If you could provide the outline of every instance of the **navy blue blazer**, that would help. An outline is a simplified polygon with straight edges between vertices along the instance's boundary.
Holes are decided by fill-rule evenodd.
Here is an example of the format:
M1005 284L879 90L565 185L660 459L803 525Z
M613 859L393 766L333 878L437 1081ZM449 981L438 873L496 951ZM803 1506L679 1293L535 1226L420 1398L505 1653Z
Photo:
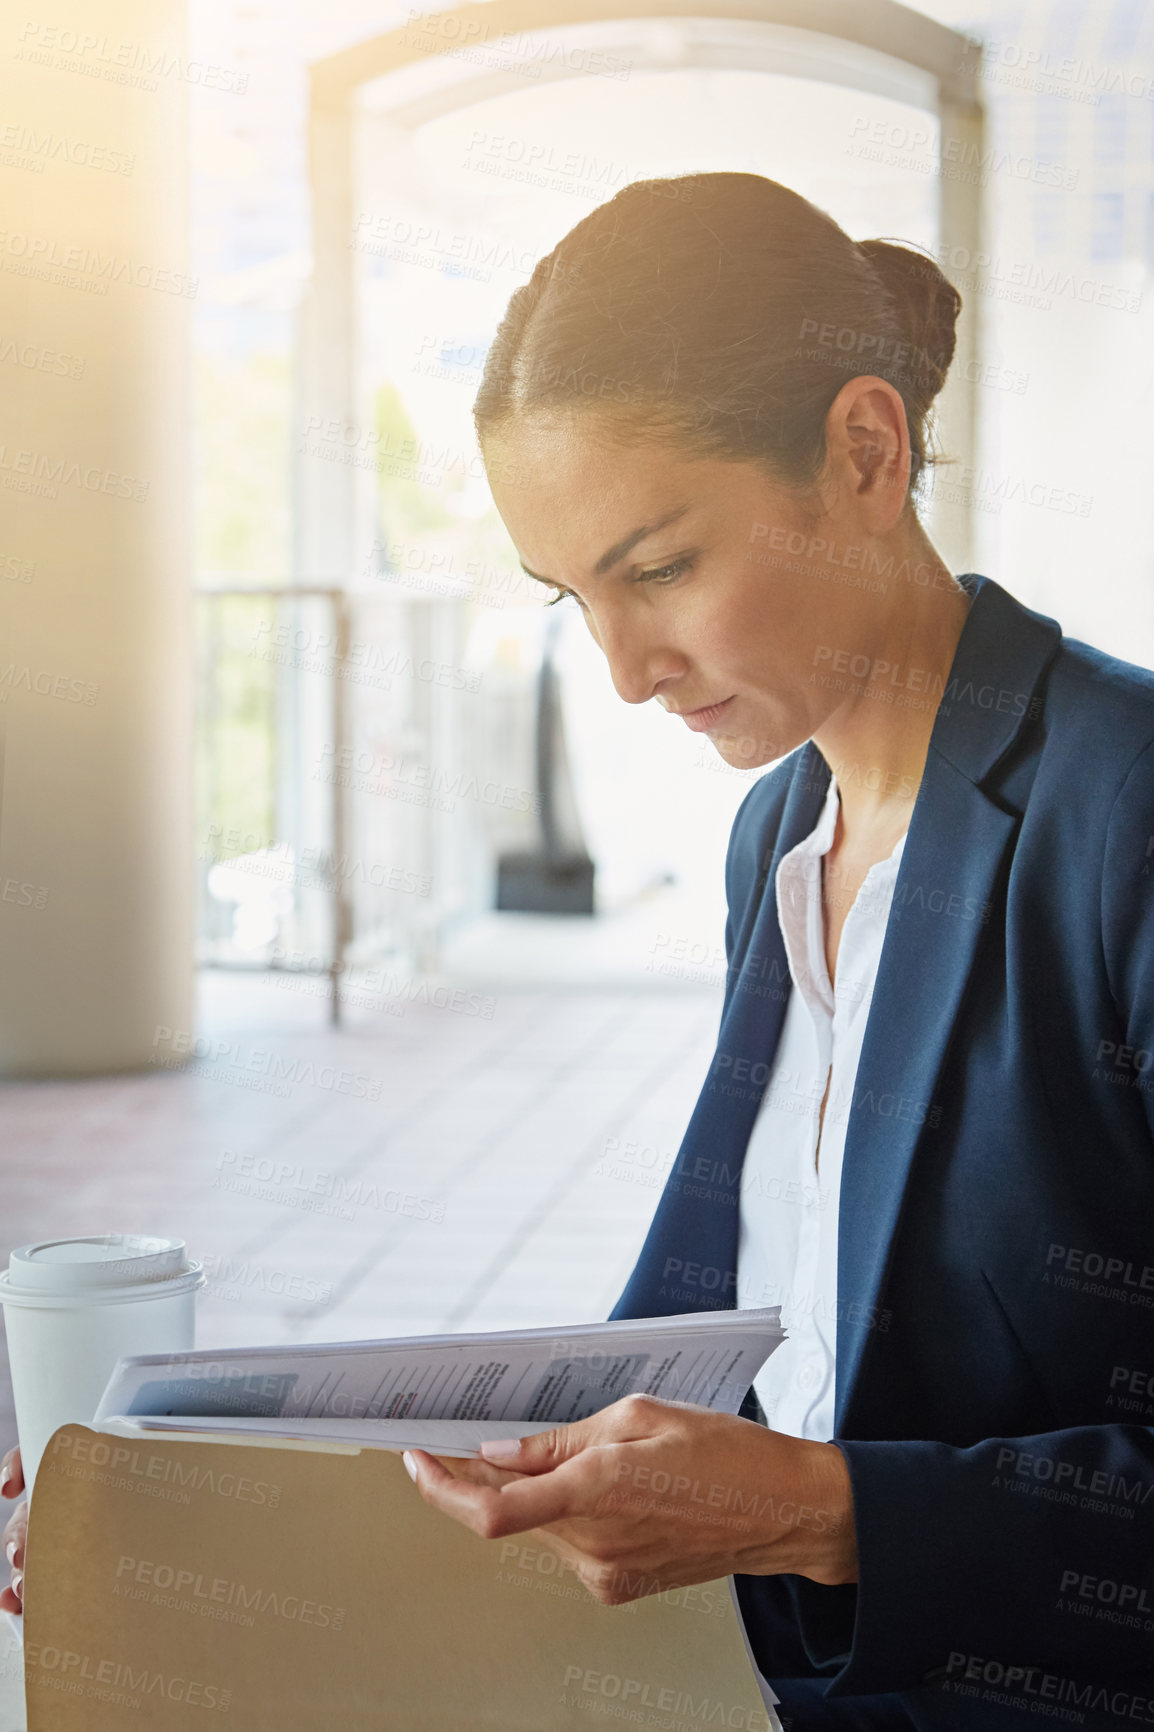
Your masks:
M734 1578L755 1658L799 1726L1023 1727L1048 1716L1095 1727L1154 1725L1154 674L1071 638L987 577L965 574L973 598L942 697L900 864L849 1115L839 1207L835 1436L853 1480L859 1582L832 1588L795 1576ZM776 864L817 822L831 771L810 740L754 784L735 817L726 861L728 973L717 1049L640 1255L612 1318L634 1318L735 1305L741 1161L774 1055L791 985L773 895Z

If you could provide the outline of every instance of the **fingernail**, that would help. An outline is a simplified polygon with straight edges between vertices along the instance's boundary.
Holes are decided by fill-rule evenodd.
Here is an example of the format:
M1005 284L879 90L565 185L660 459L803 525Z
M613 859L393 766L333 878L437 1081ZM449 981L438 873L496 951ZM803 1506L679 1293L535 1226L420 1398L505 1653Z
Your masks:
M6 1555L9 1565L13 1564L16 1551L18 1547L18 1541L14 1538L8 1542L6 1549Z
M12 1476L10 1466L6 1463L0 1467L0 1491L1 1493Z
M13 1577L12 1586L13 1591L18 1599L22 1600L23 1571Z
M413 1481L417 1482L417 1475L418 1471L415 1459L410 1452L407 1450L402 1452L402 1457L406 1470Z
M481 1443L480 1448L481 1453L485 1458L495 1460L506 1459L517 1454L521 1447L521 1439L509 1439L487 1440Z

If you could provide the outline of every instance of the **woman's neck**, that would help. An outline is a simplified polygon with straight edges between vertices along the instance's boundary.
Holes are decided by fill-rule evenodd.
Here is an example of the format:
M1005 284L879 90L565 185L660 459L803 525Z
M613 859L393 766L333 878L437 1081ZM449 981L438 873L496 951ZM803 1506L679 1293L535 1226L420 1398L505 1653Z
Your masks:
M924 768L934 723L973 596L956 581L919 526L908 538L904 566L895 560L895 568L927 574L924 586L913 584L883 619L881 627L863 646L872 672L863 680L854 682L846 698L811 737L837 779L840 799L839 844L856 848L893 844L908 825Z

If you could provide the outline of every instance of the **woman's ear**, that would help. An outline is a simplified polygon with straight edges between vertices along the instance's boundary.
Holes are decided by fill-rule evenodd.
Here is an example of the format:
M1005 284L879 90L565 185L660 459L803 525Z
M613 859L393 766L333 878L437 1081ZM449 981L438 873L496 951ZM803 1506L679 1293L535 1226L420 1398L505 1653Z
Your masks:
M902 515L909 489L911 452L905 407L899 394L889 383L875 376L861 376L846 382L831 405L826 418L827 463L849 508L872 534L884 533L892 529Z

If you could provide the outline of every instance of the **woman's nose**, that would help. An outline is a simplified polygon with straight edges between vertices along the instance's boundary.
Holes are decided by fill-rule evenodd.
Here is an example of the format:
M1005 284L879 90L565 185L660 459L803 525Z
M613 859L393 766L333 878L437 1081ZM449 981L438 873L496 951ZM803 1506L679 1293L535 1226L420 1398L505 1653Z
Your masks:
M590 609L586 617L590 630L606 657L614 686L618 694L625 702L636 704L644 703L653 697L658 686L681 670L683 660L673 648L655 637L636 621L596 615Z

